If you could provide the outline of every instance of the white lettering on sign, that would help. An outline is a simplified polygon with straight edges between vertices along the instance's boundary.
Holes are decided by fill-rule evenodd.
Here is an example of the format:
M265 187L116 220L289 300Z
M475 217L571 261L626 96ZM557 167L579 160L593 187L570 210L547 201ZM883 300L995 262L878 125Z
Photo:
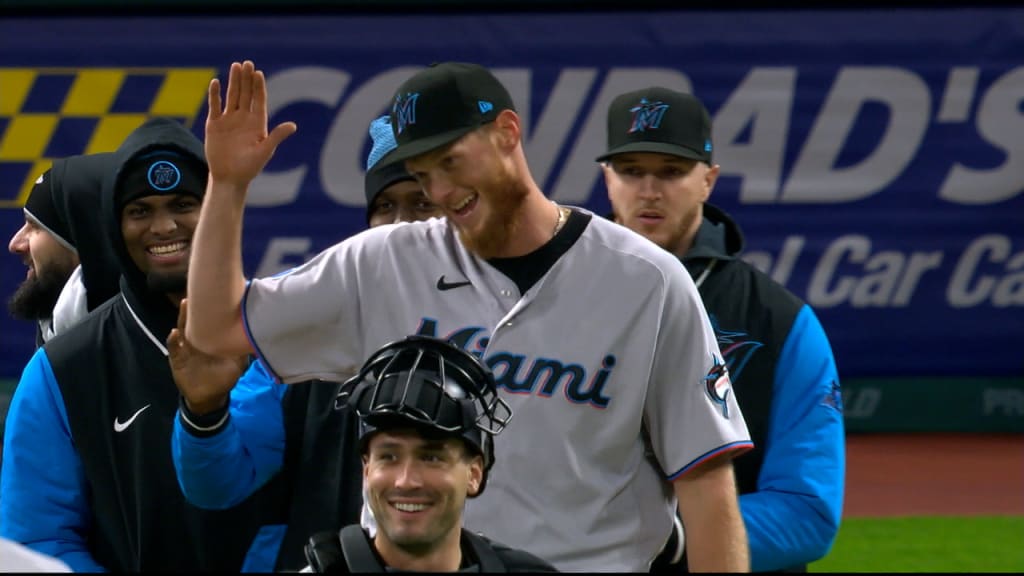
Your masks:
M729 93L713 117L714 161L722 166L722 176L738 178L740 203L830 204L856 202L880 193L897 180L917 157L931 123L973 122L980 137L1003 156L1000 166L975 168L958 160L953 147L949 171L935 195L955 204L987 205L1005 201L1024 193L1024 110L1024 66L999 76L980 96L973 118L970 111L978 86L978 68L952 66L942 93L934 96L918 73L900 67L841 66L804 142L794 142L790 135L799 75L798 67L752 67ZM550 197L566 203L586 204L598 188L600 172L595 159L606 147L606 108L617 94L654 84L701 95L684 71L668 68L612 68L602 75L599 68L563 68L543 102L536 102L531 68L495 68L495 74L507 85L523 121L525 150L536 180ZM324 67L298 67L280 71L267 78L273 124L287 119L272 116L292 104L311 102L332 110L335 117L320 148L320 158L287 169L266 171L253 182L248 199L249 206L278 206L295 202L302 186L315 186L338 204L355 207L365 205L362 183L370 120L386 111L395 87L420 67L407 66L386 70L353 88L348 72ZM849 166L835 166L865 105L883 105L888 117L878 142L856 142L858 161ZM789 174L785 174L784 158L789 147L798 151Z

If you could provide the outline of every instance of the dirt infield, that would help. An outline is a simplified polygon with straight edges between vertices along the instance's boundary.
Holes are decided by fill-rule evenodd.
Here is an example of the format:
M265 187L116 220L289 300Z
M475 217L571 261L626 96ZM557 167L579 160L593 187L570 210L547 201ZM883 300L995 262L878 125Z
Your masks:
M914 516L925 515L1024 515L1024 434L852 434L847 437L847 478L844 517Z

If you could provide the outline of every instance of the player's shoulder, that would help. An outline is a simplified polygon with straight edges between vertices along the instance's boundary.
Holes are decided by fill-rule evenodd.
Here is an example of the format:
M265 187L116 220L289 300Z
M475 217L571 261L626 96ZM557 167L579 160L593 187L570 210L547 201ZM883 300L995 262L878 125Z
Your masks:
M589 243L600 247L608 256L631 269L646 268L668 278L689 277L678 258L643 236L621 225L594 214L582 238Z
M122 294L118 293L85 316L75 324L54 336L43 345L51 364L58 365L72 360L77 362L94 359L99 355L105 338L110 337L113 332L122 328L128 323L127 307Z
M524 550L511 547L482 535L476 535L489 545L505 566L507 572L516 573L559 572L554 566L540 558Z
M723 266L718 280L731 291L742 291L758 295L755 301L769 308L799 309L806 305L805 301L785 286L775 280L769 275L744 259L737 257Z
M382 248L407 246L409 242L419 244L445 241L451 231L446 219L434 217L424 221L394 223L376 226L363 231L342 241L339 245L355 248Z

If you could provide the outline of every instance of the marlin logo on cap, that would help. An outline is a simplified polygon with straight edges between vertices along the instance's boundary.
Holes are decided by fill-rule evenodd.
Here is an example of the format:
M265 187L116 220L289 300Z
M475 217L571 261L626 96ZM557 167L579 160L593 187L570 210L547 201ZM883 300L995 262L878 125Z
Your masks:
M171 162L164 160L160 160L152 164L148 170L147 177L150 186L159 191L167 191L176 187L181 182L181 174L178 168Z
M419 93L397 94L392 111L398 135L401 134L408 126L416 124L416 105L419 97Z
M650 129L658 129L665 113L669 107L669 105L659 101L655 102L650 102L646 98L642 98L637 106L633 107L629 111L633 113L633 119L628 133L643 132Z

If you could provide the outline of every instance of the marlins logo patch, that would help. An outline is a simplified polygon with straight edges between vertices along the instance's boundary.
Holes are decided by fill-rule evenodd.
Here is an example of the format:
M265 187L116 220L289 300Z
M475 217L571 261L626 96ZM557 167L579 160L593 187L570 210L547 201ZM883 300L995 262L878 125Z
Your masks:
M181 175L179 170L172 162L161 160L154 163L148 170L148 183L155 189L161 191L166 191L174 189L181 182Z
M396 128L397 134L401 134L411 125L416 125L416 105L419 97L419 93L407 93L403 95L399 94L396 98L392 110L393 121Z
M633 114L633 119L628 133L642 132L653 129L658 129L665 113L668 109L669 105L659 101L655 102L651 102L643 97L638 105L630 109Z
M731 383L726 365L720 361L715 356L713 366L707 375L703 378L705 390L712 402L721 406L723 417L729 418L727 401L731 390Z

